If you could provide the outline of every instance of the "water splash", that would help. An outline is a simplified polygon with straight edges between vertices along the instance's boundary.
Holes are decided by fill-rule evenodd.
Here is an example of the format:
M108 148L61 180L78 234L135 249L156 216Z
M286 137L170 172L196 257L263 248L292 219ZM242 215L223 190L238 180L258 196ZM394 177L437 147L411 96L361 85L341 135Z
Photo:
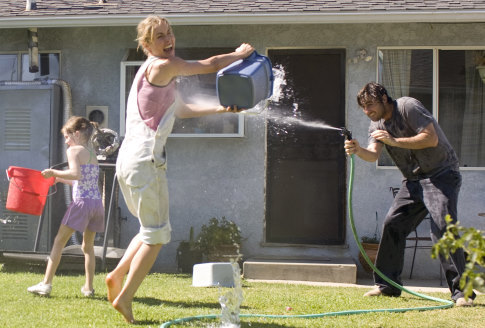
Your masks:
M291 114L290 116L284 113L270 110L268 110L271 103L276 104L285 99L289 99L293 97L293 90L290 88L286 88L287 84L285 75L286 75L284 67L280 65L278 65L273 68L274 83L273 81L273 93L270 98L257 104L254 108L241 112L245 114L264 114L266 119L275 123L279 130L278 134L288 134L287 128L294 126L302 126L314 129L327 129L341 131L341 128L334 127L321 120L306 120L301 117L302 113L297 102L291 104Z
M240 113L248 115L253 115L262 114L263 112L267 112L268 107L272 102L277 103L289 95L283 94L283 90L286 85L285 72L284 68L280 64L272 68L274 78L273 83L273 91L271 97L265 100L260 101L255 107L245 110Z
M314 129L328 129L340 131L340 128L333 127L323 121L315 120L305 120L302 115L299 104L295 102L289 105L290 115L277 111L268 110L271 104L276 104L281 105L285 100L294 98L294 94L293 89L287 86L286 75L285 68L281 65L275 65L273 68L273 91L271 97L265 100L260 101L255 107L245 110L239 113L246 115L258 115L263 114L268 121L273 121L278 128L278 134L288 134L288 128L295 126L302 126ZM219 100L216 96L210 95L206 92L191 79L185 78L179 80L179 87L183 95L187 98L186 101L204 106L215 106L219 105Z
M240 309L243 299L242 282L239 264L236 261L232 260L231 261L233 272L234 287L224 294L219 297L219 302L221 306L221 324L218 328L240 328L240 318L239 320Z
M7 224L12 223L15 219L15 217L12 221L12 218L9 216L5 216L7 217L0 217L0 223L3 224ZM5 203L4 192L0 191L0 210L5 208L3 203ZM6 181L4 180L1 182L3 183Z
M283 91L287 84L286 79L286 73L284 68L282 65L278 65L273 68L273 74L274 78L273 85L273 93L271 97L270 96L270 100L274 102L278 102L283 99L283 98L288 96ZM290 92L292 93L292 89Z
M296 125L304 126L309 128L318 129L327 129L341 131L341 128L337 128L327 124L323 121L316 120L312 121L308 121L300 118L294 117L283 116L281 115L269 114L267 118L280 125L291 127L291 126Z
M3 218L0 218L0 223L3 224L9 224L13 225L15 224L19 224L19 216L13 215L15 216L11 216L9 215Z

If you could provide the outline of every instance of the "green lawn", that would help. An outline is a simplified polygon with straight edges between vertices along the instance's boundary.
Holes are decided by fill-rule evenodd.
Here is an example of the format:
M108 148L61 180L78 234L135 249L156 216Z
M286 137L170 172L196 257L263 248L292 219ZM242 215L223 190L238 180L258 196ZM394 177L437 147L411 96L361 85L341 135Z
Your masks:
M4 266L0 271L0 327L129 327L107 301L104 280L105 274L97 274L94 283L96 294L94 298L88 299L81 296L80 289L84 281L84 275L77 273L62 273L55 277L51 297L41 297L30 294L25 290L28 286L38 283L44 275L38 270L29 273L24 269L12 269ZM304 285L250 282L243 281L244 300L240 311L244 314L283 314L287 315L314 314L350 310L421 307L438 305L437 303L406 294L399 298L362 298L365 289L348 287L319 287ZM220 314L219 296L228 292L227 288L203 288L191 286L191 276L182 274L150 274L139 289L134 304L134 314L141 327L160 327L163 323L177 318L210 314ZM241 327L275 328L286 327L436 327L485 327L484 318L485 296L481 295L476 299L474 308L454 308L419 312L391 313L386 312L305 319L299 318L274 319L257 317L241 318ZM173 325L169 327L216 327L216 321L192 321L182 325ZM434 293L430 296L447 299L449 293Z

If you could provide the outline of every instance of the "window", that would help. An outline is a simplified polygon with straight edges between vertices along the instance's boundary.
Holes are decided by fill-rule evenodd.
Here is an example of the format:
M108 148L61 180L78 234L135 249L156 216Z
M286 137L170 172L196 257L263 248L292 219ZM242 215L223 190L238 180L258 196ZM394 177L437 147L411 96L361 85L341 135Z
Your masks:
M477 59L483 57L485 51L480 49L458 49L436 48L408 49L386 48L378 48L378 81L385 85L391 97L395 99L404 96L410 96L420 100L423 104L437 119L445 134L457 153L462 168L485 168L485 81L482 81L476 68L479 64ZM393 166L393 162L384 151L378 162L379 167Z
M211 115L202 117L185 119L176 119L170 137L244 137L244 115L240 114L224 113L225 114ZM216 93L216 73L212 74L198 75L177 78L178 89L185 102L190 103L210 103L218 106L219 102ZM120 110L120 135L124 136L125 130L126 104L131 86L137 71L139 67L143 64L144 56L132 48L128 52L125 60L121 62ZM199 48L192 49L177 49L177 54L181 57L187 60L194 60L198 58L206 58L216 54L224 53L233 51L233 49Z
M7 81L32 81L38 79L56 79L60 78L60 52L41 52L38 59L39 67L38 72L31 73L29 70L30 63L29 62L29 56L27 53L19 52L18 53L4 54L0 54L0 80Z
M0 80L5 81L17 81L18 79L18 56L14 54L1 54L0 57Z
M60 64L59 62L60 58L59 53L39 53L39 67L38 72L33 73L29 72L29 54L22 54L21 60L22 58L21 79L23 81L32 81L36 79L58 79L60 76Z

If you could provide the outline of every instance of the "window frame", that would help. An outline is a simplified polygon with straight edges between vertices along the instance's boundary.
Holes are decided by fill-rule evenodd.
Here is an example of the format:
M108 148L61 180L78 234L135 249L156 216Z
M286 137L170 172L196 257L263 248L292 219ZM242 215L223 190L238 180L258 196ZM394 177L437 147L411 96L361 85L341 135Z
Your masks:
M382 50L432 50L433 54L433 65L432 69L433 73L432 84L432 106L431 111L434 118L439 122L439 50L485 50L485 46L378 46L376 50L377 57L379 57L379 51ZM460 166L460 170L467 171L485 171L485 167L468 167ZM380 165L377 159L376 164L376 169L397 169L396 165L388 166ZM376 82L381 83L379 79L380 74L379 58L376 61Z
M125 136L126 128L125 130L126 100L126 68L130 66L141 66L145 61L132 61L124 60L120 62L120 130L120 136ZM211 133L207 132L197 133L171 133L168 137L177 138L240 138L245 137L245 125L244 114L240 113L239 112L237 122L237 132L233 133Z

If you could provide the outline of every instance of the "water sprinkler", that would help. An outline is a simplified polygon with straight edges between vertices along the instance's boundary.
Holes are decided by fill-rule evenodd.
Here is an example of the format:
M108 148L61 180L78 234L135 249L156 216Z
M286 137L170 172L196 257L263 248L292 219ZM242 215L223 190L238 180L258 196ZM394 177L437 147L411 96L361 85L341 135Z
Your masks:
M344 127L342 127L340 133L343 136L348 140L352 140L352 133Z

